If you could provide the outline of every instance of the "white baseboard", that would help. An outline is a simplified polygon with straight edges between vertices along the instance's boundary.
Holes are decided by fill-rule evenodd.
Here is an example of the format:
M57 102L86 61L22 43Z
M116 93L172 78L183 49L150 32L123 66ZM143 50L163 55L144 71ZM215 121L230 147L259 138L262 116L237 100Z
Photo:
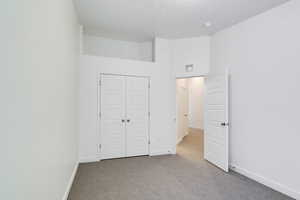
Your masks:
M92 156L80 156L79 162L82 163L99 162L97 161L99 161L99 157L96 155Z
M178 139L177 140L177 144L176 142L177 145L182 141L185 136L182 137Z
M151 156L168 155L172 154L172 151L171 150L167 150L165 151L159 151L151 152L150 155Z
M189 128L199 130L203 130L203 127L197 127L189 126Z
M231 170L243 175L258 182L271 188L286 195L296 199L299 200L300 200L300 193L277 182L266 178L262 176L249 171L233 164L234 165L230 165L230 168Z
M79 164L79 163L78 161L75 165L70 178L65 192L63 197L62 200L67 200L68 198L69 193L71 189L73 182L77 172Z
M177 140L177 144L176 145L180 143L184 138L186 136L190 133L188 132L187 132L178 139Z

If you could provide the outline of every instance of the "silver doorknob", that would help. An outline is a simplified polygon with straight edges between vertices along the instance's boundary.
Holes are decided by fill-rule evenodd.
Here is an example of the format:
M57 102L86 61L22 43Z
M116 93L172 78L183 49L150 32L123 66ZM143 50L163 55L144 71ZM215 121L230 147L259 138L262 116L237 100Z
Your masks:
M131 122L130 121L130 119L127 119L127 123Z

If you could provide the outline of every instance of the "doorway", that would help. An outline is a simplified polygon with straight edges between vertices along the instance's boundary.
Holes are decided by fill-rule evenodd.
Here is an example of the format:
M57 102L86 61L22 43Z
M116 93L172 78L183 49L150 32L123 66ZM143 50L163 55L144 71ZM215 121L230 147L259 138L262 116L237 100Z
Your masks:
M228 172L229 168L229 155L228 151L229 147L229 94L229 74L227 69L224 74L210 74L205 77L176 79L176 135L174 133L176 153L184 158L197 161L205 159L216 166L225 171Z
M176 80L176 98L177 106L176 104L177 126L176 154L187 159L195 161L204 159L204 126L203 128L204 120L204 77L194 77L192 78L185 78Z

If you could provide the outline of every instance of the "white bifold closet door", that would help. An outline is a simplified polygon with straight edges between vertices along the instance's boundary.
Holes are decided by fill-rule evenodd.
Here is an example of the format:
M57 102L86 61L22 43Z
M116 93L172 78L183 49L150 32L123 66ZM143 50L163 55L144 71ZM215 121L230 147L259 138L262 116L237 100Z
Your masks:
M124 102L126 101L125 90L126 85L124 77L119 76L101 75L101 119L100 131L101 141L101 158L104 159L124 157L126 156L125 152L126 146L125 139L126 141L125 128L125 123L123 122L125 117L125 107Z
M145 155L149 154L149 136L148 132L149 128L148 125L149 121L148 88L148 79L139 77L126 77L126 120L126 156L132 156Z
M149 88L148 86L149 82L148 78L142 77L121 76L115 75L101 75L101 97L100 101L101 119L100 129L101 133L101 159L106 159L126 157L134 156L147 155L149 154L149 136L148 132L149 128Z

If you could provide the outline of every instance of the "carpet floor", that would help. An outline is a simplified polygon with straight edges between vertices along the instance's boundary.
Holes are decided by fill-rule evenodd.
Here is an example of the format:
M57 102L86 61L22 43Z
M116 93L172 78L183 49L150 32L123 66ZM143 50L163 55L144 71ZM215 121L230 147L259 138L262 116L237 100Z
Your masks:
M150 157L138 157L109 160L105 160L97 163L81 164L80 165L71 190L68 200L289 200L290 198L256 182L234 172L226 173L207 162L203 158L203 132L195 129L190 129L188 134L177 146L177 155L160 156Z
M203 160L194 162L177 155L168 155L166 156L144 157L137 157L102 161L96 163L80 164L79 168L68 199L71 200L289 200L290 198L273 190L234 172L226 173Z

